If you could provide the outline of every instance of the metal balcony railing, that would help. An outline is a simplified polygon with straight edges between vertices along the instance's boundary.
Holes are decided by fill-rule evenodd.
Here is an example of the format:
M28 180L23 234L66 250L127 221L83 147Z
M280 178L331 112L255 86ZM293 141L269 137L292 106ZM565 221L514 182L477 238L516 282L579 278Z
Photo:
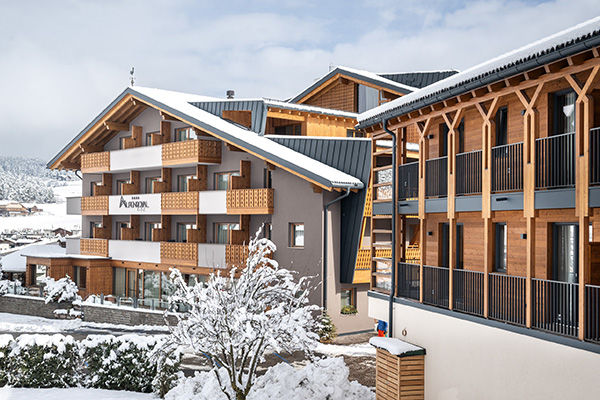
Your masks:
M406 164L400 165L398 171L398 196L400 200L409 199L418 197L419 181L419 177L418 173L419 163L417 162L414 162Z
M397 275L397 295L401 297L419 300L420 296L420 281L419 277L420 271L420 267L418 264L398 263Z
M493 147L491 152L492 182L491 192L518 191L523 190L523 142L510 144Z
M430 159L426 161L426 197L440 197L447 196L447 182L448 180L447 157L439 157L441 158Z
M482 151L479 150L457 154L456 159L456 194L459 195L474 194L481 193L482 183Z
M578 284L547 280L537 279L532 279L532 327L542 330L567 336L577 337L579 320L578 311Z
M449 269L441 267L427 266L423 265L423 303L441 307L448 308L449 302Z
M549 189L563 187L571 187L575 185L575 132L562 134L536 139L535 147L536 165L536 189Z
M484 273L482 272L459 269L453 269L453 309L457 311L483 316L484 314Z

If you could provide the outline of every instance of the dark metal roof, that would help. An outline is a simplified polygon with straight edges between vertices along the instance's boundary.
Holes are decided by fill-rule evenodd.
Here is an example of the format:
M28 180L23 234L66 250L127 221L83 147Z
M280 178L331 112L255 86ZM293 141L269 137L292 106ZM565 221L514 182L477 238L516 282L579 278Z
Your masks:
M371 143L370 139L334 138L266 136L272 140L307 156L360 179L367 189L370 177L371 157ZM352 193L346 198L342 200L341 211L341 242L340 279L342 283L353 283L355 266L362 228L362 220L367 190L363 189L356 193Z
M229 111L251 111L251 130L259 134L263 134L266 124L266 120L267 112L265 103L261 100L241 100L237 101L227 100L222 101L216 101L196 102L190 103L193 105L201 109L219 117L222 117L222 112L226 110Z
M453 84L442 85L443 80L438 82L440 89L434 91L430 88L425 87L424 89L414 92L412 97L401 98L380 106L382 110L379 114L377 108L366 112L370 116L364 119L359 118L358 128L364 128L379 123L383 120L406 114L411 112L454 97L476 89L562 59L577 54L595 47L600 46L600 28L598 28L598 17L585 23L574 27L574 34L569 30L556 34L561 38L551 37L534 43L474 67L482 71L475 75L469 69L445 79ZM588 31L580 34L576 30L589 25ZM514 59L514 53L519 52L524 54L518 59ZM397 107L392 107L395 101L399 103ZM502 63L503 56L507 62Z
M422 88L440 80L444 79L459 72L455 70L448 70L446 71L411 72L397 73L378 73L379 76L410 86L418 88Z

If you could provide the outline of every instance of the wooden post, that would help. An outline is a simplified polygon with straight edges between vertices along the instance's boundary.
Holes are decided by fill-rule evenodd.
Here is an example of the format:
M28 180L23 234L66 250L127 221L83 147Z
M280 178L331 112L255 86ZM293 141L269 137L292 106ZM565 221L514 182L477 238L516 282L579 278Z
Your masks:
M426 184L426 161L429 151L429 143L426 135L431 119L427 119L424 124L415 124L420 135L419 146L419 176L418 199L418 213L420 228L420 254L419 279L420 283L419 290L419 301L423 303L423 266L426 261L425 255L426 237L426 220L425 222L426 212L425 204Z

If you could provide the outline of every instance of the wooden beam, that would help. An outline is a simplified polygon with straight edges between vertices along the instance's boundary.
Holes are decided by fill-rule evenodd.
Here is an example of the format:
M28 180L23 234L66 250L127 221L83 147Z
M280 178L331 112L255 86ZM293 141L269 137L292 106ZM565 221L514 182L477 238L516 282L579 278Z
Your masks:
M161 111L159 111L160 115L162 120L167 121L178 121L179 119L174 116L171 115L165 112Z
M112 121L105 121L104 124L106 130L113 131L129 131L129 124L125 123L121 123Z

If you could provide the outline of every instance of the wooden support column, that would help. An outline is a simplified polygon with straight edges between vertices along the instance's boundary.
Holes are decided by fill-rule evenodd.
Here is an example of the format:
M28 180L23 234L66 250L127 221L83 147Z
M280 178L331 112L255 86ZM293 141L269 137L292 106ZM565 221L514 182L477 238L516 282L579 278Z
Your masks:
M530 329L532 322L533 305L532 288L532 280L535 276L535 238L536 234L535 229L536 220L535 201L535 167L536 163L535 154L535 142L537 135L537 122L538 114L535 106L545 82L541 82L535 89L532 97L528 96L525 90L517 90L515 93L525 108L524 119L523 154L523 196L524 200L523 211L527 226L526 235L526 318L526 326Z
M585 295L585 285L590 283L591 273L591 267L589 237L589 219L590 215L589 198L589 183L590 177L589 164L590 160L589 151L590 129L594 128L594 104L593 97L589 95L592 89L593 84L598 78L600 66L595 66L591 71L585 82L580 82L575 75L565 75L566 79L577 93L576 108L576 130L575 134L576 168L576 214L579 224L579 264L578 268L579 282L578 292L579 297L578 312L579 321L578 338L584 341L586 328L585 321L586 310Z
M491 154L494 125L493 118L496 112L499 96L493 99L488 110L483 103L477 103L475 104L483 119L482 128L482 217L484 224L484 233L483 237L484 241L483 252L484 290L483 298L484 311L484 317L487 318L489 314L489 273L493 271L493 224L491 218L491 178L492 174L491 169Z
M419 144L419 164L418 169L419 175L418 198L418 213L420 228L420 244L420 268L419 279L420 283L419 290L419 301L423 303L423 266L426 261L425 251L426 239L426 219L425 197L426 179L426 161L429 151L429 142L426 135L431 120L427 119L424 123L417 123L416 127L420 135Z
M443 113L442 115L449 129L447 144L448 148L447 152L448 156L447 163L447 214L449 222L449 260L448 271L449 293L449 302L448 306L451 311L453 308L453 271L456 266L456 245L457 241L456 232L456 215L455 211L456 191L456 157L459 145L459 136L457 130L463 111L462 107L456 111L452 119L449 114Z
M160 124L160 131L161 143L169 143L171 140L171 123L168 121L161 121Z

